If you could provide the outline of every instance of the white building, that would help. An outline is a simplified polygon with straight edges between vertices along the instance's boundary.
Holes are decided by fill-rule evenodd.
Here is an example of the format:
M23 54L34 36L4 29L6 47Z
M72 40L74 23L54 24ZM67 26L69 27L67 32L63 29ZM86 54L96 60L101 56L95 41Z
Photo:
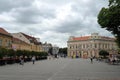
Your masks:
M42 44L43 51L51 54L50 52L52 52L52 44L45 42L46 43Z
M53 46L52 49L52 53L54 54L58 54L59 50L59 47L55 46Z
M93 56L98 57L99 57L99 51L101 50L105 50L109 52L109 54L116 54L117 52L117 48L118 50L117 44L115 42L115 38L105 37L106 36L101 36L97 33L92 33L94 34L90 34L92 35L90 36L77 37L71 36L67 42L68 50L68 56L71 57L75 56L76 58L76 56L79 57L85 57L85 58Z

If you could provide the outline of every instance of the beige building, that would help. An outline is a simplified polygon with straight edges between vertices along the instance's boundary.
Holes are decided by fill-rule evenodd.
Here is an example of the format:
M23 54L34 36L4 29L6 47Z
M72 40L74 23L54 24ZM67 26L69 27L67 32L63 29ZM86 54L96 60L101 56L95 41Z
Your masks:
M11 49L12 47L12 37L7 31L2 28L0 28L0 47L5 47L3 48Z
M13 37L18 39L30 45L29 46L30 47L25 48L26 50L28 48L29 51L35 51L39 52L43 51L42 48L42 44L41 46L40 42L38 42L36 38L28 35L20 32L21 33L12 33L12 35ZM25 45L27 46L29 45Z
M105 50L109 52L109 54L117 54L117 50L118 48L116 43L115 42L115 38L105 37L106 36L101 36L97 33L92 33L94 34L90 34L92 35L90 36L77 37L71 36L67 42L68 50L68 57L78 57L87 58L92 56L99 57L99 51L101 50Z
M31 48L30 44L27 43L17 38L14 38L13 36L12 43L12 48L15 50L26 50L30 51L31 49Z

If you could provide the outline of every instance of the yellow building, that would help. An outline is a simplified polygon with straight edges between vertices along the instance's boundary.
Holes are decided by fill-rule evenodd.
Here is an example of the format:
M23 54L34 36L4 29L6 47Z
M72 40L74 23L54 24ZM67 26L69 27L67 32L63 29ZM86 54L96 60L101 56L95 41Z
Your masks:
M0 47L3 47L7 49L22 50L34 51L41 52L43 51L42 46L42 45L36 38L23 33L17 33L11 34L7 32L7 31L2 28L0 28Z
M15 50L26 50L31 51L31 47L30 44L27 43L19 39L13 37L12 42L12 48Z
M29 42L31 46L31 51L41 52L39 51L41 51L41 47L40 43L36 38L23 33L21 33Z
M0 28L0 47L5 47L3 48L11 49L12 47L12 37L7 31L2 28Z
M109 52L109 54L117 54L118 47L115 41L115 38L107 37L98 35L98 33L94 33L92 34L90 35L92 36L87 36L77 37L71 36L67 42L68 48L68 56L71 57L75 56L85 58L91 57L92 56L99 57L99 51L101 50L105 50Z
M43 51L42 48L42 46L38 40L34 37L28 35L20 32L21 33L12 33L12 35L13 37L18 39L30 45L29 46L28 48L30 48L27 50L31 51L35 51L39 52ZM27 44L27 46L28 46L28 45Z

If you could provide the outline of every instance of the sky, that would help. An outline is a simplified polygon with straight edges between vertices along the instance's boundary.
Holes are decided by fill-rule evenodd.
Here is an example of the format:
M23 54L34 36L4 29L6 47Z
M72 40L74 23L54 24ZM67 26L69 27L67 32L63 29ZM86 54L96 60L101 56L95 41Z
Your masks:
M112 36L112 34L106 30L102 28L100 28L100 26L97 22L97 16L102 7L107 7L108 3L108 0L0 0L0 27L4 28L6 30L11 33L15 33L22 32L35 37L40 38L40 41L44 43L45 42L52 43L52 45L55 45L59 47L67 47L67 42L70 36L76 36L76 37L89 35L92 33L99 33L99 35L106 36Z

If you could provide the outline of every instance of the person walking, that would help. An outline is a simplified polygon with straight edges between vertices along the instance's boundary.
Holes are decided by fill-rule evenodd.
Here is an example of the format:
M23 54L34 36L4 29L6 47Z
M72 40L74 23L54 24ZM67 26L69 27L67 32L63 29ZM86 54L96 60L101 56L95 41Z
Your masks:
M93 57L90 58L91 62L92 64L93 62Z
M19 58L20 62L20 65L24 65L24 59L21 55Z
M35 64L35 56L33 56L32 59L33 64Z

